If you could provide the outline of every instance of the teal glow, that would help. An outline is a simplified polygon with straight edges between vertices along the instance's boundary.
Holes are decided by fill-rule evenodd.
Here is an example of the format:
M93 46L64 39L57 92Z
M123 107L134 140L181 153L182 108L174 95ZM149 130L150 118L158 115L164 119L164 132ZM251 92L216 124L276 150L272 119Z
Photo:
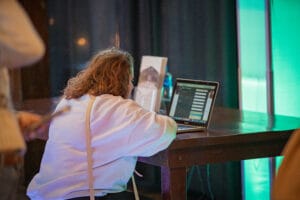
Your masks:
M265 6L264 1L258 0L238 0L239 24L239 63L241 79L240 87L241 97L241 109L262 112L267 112L266 83L266 62L265 17ZM245 200L262 199L266 200L270 199L269 158L264 159L255 159L243 161L243 167L242 171L243 175L243 181L242 185L243 189L243 196Z
M263 158L261 159L253 159L244 161L244 183L245 187L244 194L244 199L250 200L257 199L261 199L266 200L270 199L269 189L270 185L269 172L269 159L267 158Z
M299 117L300 115L299 91L300 77L300 61L299 57L300 53L300 28L299 24L300 12L300 0L275 0L272 5L272 40L274 79L275 86L274 90L276 98L274 103L276 114L279 114Z
M245 110L257 111L262 112L266 112L266 87L265 68L266 64L265 43L265 12L264 1L257 0L253 1L245 0L239 0L239 33L240 37L239 39L240 61L239 65L242 78L241 81L242 109Z
M300 79L300 61L299 57L300 45L300 28L298 20L300 17L300 1L296 0L271 0L271 7L272 45L272 63L274 79L274 104L275 114L294 116L300 117L299 89ZM239 20L238 24L239 30L239 63L241 78L240 87L241 95L240 99L242 109L262 112L266 112L266 80L265 76L266 72L265 22L265 2L260 0L238 0L238 7L237 5ZM255 199L270 199L269 158L261 159L248 160L243 162L243 185L244 199L250 200ZM276 167L280 166L283 157L281 156L276 158Z
M282 161L283 157L284 156L280 156L276 157L276 167L277 165L276 173Z

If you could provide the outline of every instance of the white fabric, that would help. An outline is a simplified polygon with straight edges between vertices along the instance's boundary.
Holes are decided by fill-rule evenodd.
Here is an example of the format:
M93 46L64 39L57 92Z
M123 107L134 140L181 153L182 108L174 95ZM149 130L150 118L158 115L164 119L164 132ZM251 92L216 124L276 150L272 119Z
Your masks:
M91 111L95 100L95 96L90 96L91 98L88 104L88 105L85 116L85 130L86 148L87 155L88 171L88 182L89 186L90 200L95 200L94 184L93 169L93 163L91 141L91 130L90 125L91 119L90 121L91 115Z
M139 106L136 102L111 95L100 95L95 101L91 113L91 142L93 150L93 173L95 180L94 184L96 196L102 196L108 193L119 192L126 189L126 185L133 173L138 156L150 156L168 147L175 137L177 126L174 120L166 116L159 115L154 112L150 112ZM85 114L90 97L86 95L78 99L68 100L63 99L56 108L58 109L67 105L71 105L71 111L63 116L57 118L50 124L49 139L47 142L41 165L40 172L34 177L29 186L27 192L31 199L65 199L83 196L89 196L88 183L88 175L86 158L85 127Z

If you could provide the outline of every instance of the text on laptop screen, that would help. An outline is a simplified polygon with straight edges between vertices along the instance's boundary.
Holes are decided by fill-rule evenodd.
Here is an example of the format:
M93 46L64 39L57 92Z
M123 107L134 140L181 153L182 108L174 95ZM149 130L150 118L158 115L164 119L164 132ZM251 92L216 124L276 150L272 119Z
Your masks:
M209 117L210 108L213 103L213 97L215 92L216 86L212 85L205 85L189 83L178 83L175 89L173 98L172 103L170 109L169 116L176 120L185 121L190 121L200 123L206 123Z

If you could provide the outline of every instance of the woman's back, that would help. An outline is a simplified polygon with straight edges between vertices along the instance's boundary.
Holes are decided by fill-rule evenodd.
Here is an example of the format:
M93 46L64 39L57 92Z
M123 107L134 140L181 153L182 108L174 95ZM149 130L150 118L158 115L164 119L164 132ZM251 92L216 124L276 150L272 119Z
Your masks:
M150 156L168 147L175 137L176 129L176 123L169 117L158 115L156 113L145 110L132 100L116 96L105 94L96 97L91 110L90 119L91 141L93 168L94 186L96 196L102 196L108 193L120 192L125 190L128 181L132 175L135 167L138 156ZM39 174L36 175L29 186L28 193L31 198L54 199L61 197L65 199L81 196L89 196L88 181L87 151L86 147L85 116L89 102L91 98L88 94L76 99L62 100L57 107L57 109L66 105L71 105L71 111L53 121L50 126L49 137L43 157Z

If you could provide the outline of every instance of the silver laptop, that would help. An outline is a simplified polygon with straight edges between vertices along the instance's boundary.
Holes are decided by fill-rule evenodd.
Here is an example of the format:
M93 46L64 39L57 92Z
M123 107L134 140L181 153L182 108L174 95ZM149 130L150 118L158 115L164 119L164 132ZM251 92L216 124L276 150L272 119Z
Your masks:
M198 80L185 79L177 78L176 81L172 97L170 104L168 115L174 119L178 123L178 128L177 133L183 133L190 132L203 131L208 128L211 116L219 86L218 82Z

